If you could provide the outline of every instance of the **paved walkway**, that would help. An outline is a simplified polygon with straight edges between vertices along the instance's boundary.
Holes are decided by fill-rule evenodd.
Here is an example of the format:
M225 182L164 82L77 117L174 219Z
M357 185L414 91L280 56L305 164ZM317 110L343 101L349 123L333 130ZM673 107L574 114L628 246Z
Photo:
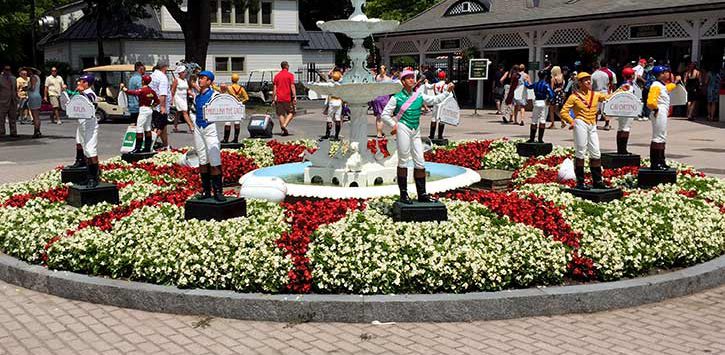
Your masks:
M0 354L76 354L149 353L324 354L422 354L583 353L700 354L725 353L725 286L690 296L635 308L602 313L467 323L409 323L382 325L366 324L292 324L244 321L152 313L62 299L0 282ZM32 140L25 136L17 140L1 140L0 183L24 180L71 159L75 125L70 121L61 126L47 125L44 131L48 138ZM676 119L671 121L669 153L714 175L725 176L722 140L724 123L713 126ZM490 138L504 136L524 136L528 128L500 124L497 117L487 114L479 117L464 116L463 126L449 129L451 138ZM101 155L106 158L116 153L125 124L106 124L101 127ZM296 137L316 134L322 126L318 111L302 117L292 125ZM650 123L636 122L631 149L639 153L646 153ZM548 140L558 144L571 144L569 131L558 129L547 134ZM187 134L174 134L171 139L175 146L189 145L191 137ZM614 131L601 133L604 148L614 149ZM22 125L21 134L28 135L32 129Z
M168 353L189 354L472 354L541 354L545 353L602 354L694 354L725 353L725 287L691 296L636 308L592 314L529 318L513 320L463 323L403 323L386 325L323 323L292 324L244 321L153 313L67 300L0 283L0 354L108 354L129 353L164 354Z

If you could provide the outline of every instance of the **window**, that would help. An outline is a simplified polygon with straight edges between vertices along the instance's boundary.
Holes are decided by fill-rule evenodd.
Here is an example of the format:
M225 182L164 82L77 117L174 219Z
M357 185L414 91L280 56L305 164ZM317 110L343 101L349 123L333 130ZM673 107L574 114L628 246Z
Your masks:
M226 24L231 23L232 23L232 4L231 0L221 0L221 22Z
M268 2L264 2L263 4L262 2L262 24L271 24L272 8L272 3Z
M231 60L231 70L235 72L243 72L244 70L244 58L242 57L232 57Z
M244 72L244 57L215 57L215 71L220 72Z
M248 16L250 25L251 24L255 24L259 23L259 16L260 2L258 1L250 0L249 3L248 13L249 17Z
M244 3L247 1L243 0L235 0L234 2L235 14L235 23L240 24L242 24L246 22L246 9L244 5Z
M208 3L210 3L210 23L214 23L218 22L218 18L217 14L218 8L218 3L216 0L212 0Z
M215 71L220 72L228 72L229 70L229 58L227 57L216 57L215 60Z
M463 0L455 3L449 7L444 16L451 16L472 14L489 12L490 8L491 0ZM525 0L528 2L534 2L539 3L539 0Z

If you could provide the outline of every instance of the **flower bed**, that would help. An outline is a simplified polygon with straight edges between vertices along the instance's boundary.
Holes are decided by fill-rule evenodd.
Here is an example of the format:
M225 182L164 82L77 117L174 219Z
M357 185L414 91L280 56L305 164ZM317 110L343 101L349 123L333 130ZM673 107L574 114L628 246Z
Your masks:
M515 141L505 139L490 141L459 141L426 153L426 160L478 169L514 169L514 191L505 192L462 190L441 194L449 212L449 221L441 223L394 223L390 216L391 198L366 200L319 200L277 204L249 200L248 217L220 222L184 221L184 202L200 191L196 170L175 165L183 151L163 152L145 162L128 164L115 157L102 163L103 180L118 184L121 205L102 204L75 209L65 204L69 188L60 183L59 168L30 180L0 186L0 250L17 258L56 269L190 288L226 289L244 292L288 293L421 293L485 291L562 284L568 281L606 281L643 275L654 269L690 266L725 254L725 181L703 175L690 167L671 162L678 170L678 183L644 191L636 188L636 168L604 170L605 184L624 188L624 199L605 204L594 204L560 191L572 182L557 182L558 165L573 153L570 148L556 147L548 157L524 159L516 156ZM259 167L301 161L304 152L317 149L312 141L283 142L248 140L241 149L222 151L224 180L235 183L244 174Z

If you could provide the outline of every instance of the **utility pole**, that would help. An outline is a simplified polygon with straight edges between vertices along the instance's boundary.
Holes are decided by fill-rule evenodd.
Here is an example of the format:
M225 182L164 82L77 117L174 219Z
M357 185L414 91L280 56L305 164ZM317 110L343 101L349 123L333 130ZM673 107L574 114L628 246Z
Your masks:
M31 48L33 68L38 68L37 62L36 51L36 45L37 47L36 38L36 0L32 0L31 5L31 42L32 50Z

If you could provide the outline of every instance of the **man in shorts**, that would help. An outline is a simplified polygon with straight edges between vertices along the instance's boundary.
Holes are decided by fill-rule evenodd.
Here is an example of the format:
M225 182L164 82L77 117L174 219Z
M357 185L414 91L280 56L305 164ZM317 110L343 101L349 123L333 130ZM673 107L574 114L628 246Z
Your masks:
M60 96L64 85L64 81L62 77L58 75L57 67L51 67L51 75L47 77L45 81L44 100L50 103L53 109L53 114L51 117L52 121L59 125L62 124L60 112Z
M168 68L168 63L161 61L156 66L151 76L152 81L148 86L155 92L159 99L159 104L156 108L153 113L152 125L158 137L160 137L163 145L162 149L167 150L170 148L166 128L169 122L168 117L171 101L171 95L169 81L166 72Z
M288 62L284 61L281 64L281 71L274 76L273 83L273 103L275 106L276 113L280 121L280 127L282 131L282 136L288 136L289 134L287 127L294 117L296 102L297 104L295 82L294 75L289 72L289 66Z

